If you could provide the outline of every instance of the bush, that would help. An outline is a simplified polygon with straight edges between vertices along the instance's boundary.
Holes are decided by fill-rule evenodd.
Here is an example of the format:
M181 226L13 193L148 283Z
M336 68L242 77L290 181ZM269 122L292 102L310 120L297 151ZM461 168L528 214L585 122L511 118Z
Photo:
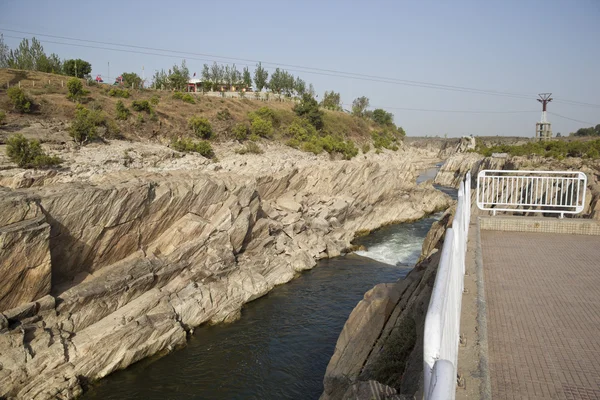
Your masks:
M399 150L397 145L398 139L392 132L391 130L383 130L379 132L374 132L371 134L374 146L377 150L381 150L383 148L395 151Z
M182 152L196 152L207 158L214 158L214 152L209 142L205 141L195 142L189 139L178 139L171 142L171 147L176 150Z
M195 100L193 96L191 94L187 93L183 95L182 100L183 102L191 104L195 104Z
M14 109L18 111L23 113L27 113L31 111L32 101L26 95L23 90L17 87L13 86L7 90L7 94L12 105Z
M138 101L133 101L132 104L132 108L136 111L140 112L144 111L150 114L154 112L150 104L147 100L140 100Z
M256 154L261 154L265 152L259 147L259 145L254 142L247 142L245 146L240 149L236 150L237 155L238 154L245 154L249 153Z
M116 119L119 120L127 120L131 113L130 111L124 104L120 99L116 104Z
M234 127L232 131L236 139L240 141L243 141L247 139L249 129L247 125L243 123L239 123L234 126Z
M29 141L22 134L17 134L8 139L7 148L6 152L10 160L22 168L40 168L59 165L63 162L59 157L46 155L42 149L39 141L35 140Z
M256 116L252 121L250 129L251 133L258 136L266 138L272 137L273 133L273 126L271 120L266 120L260 117Z
M296 118L290 125L287 130L287 135L301 142L307 141L316 136L317 136L317 132L314 126L313 126L306 120Z
M488 147L480 140L477 141L477 145L475 151L487 157L491 156L494 153L506 153L512 156L541 156L561 160L567 157L584 157L592 159L600 158L600 140L596 140L583 142L577 141L570 142L556 141L542 141L530 142L523 145L513 145L501 144Z
M152 105L156 106L158 105L160 101L160 97L157 95L153 95L149 100Z
M82 97L88 93L83 89L83 85L80 79L75 77L71 77L67 82L67 86L68 92L67 98L73 100L78 100Z
M212 127L209 121L205 118L195 116L188 119L188 127L199 137L205 139L209 139L212 137L213 133Z
M115 88L111 88L108 92L108 95L112 97L129 98L130 96L130 92L126 89Z
M0 124L1 126L4 122L6 118L6 113L4 111L0 111Z
M224 121L231 120L232 118L230 111L227 109L223 109L225 110L218 111L216 116L219 121Z
M279 117L274 110L268 107L264 106L257 110L248 114L249 118L250 118L251 122L256 118L260 118L267 121L271 122L272 126L279 126L280 122L281 122Z
M371 148L371 147L369 143L364 143L366 144L363 144L362 148L362 152L365 154L369 152Z
M183 93L178 91L177 91L173 93L172 98L175 99L182 100L183 98Z
M81 145L96 138L97 134L97 126L104 123L105 119L99 112L90 110L78 104L75 119L72 123L69 132L70 136L75 140L75 142Z
M298 116L306 119L318 130L323 129L323 111L319 109L318 103L311 94L306 93L302 96L302 100L295 106L293 110Z

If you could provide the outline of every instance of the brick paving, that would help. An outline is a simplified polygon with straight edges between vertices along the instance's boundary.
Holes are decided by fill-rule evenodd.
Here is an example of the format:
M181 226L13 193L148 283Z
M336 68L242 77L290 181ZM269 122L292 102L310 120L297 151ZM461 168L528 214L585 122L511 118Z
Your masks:
M487 308L489 367L493 399L600 399L600 236L566 235L561 234L481 231L485 280L484 284Z

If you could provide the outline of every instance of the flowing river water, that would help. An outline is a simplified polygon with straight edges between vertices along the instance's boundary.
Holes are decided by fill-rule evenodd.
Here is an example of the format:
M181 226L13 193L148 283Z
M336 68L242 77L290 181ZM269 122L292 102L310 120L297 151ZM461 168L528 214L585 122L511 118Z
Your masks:
M387 226L354 242L365 246L367 250L331 259L320 260L315 268L305 272L287 284L279 286L263 297L245 305L240 319L233 323L214 326L202 326L196 329L186 347L161 358L144 360L95 383L83 397L87 400L96 399L110 400L157 399L317 399L323 391L322 381L340 332L350 313L366 292L378 283L395 281L406 276L419 257L423 240L432 224L440 215L433 215L416 222ZM435 168L422 173L418 181L431 179ZM443 190L453 195L453 190Z

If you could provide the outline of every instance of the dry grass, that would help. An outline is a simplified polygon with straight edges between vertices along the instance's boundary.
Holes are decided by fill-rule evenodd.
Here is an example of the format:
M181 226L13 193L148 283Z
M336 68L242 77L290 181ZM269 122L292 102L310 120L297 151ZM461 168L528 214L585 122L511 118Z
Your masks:
M251 95L243 99L232 99L204 96L200 94L192 94L196 101L194 105L173 98L171 91L139 90L129 89L131 96L125 99L109 96L107 91L114 86L103 84L84 87L90 92L82 101L86 107L100 109L111 119L115 120L123 136L129 139L152 139L166 141L179 137L193 135L188 126L188 119L193 116L205 117L210 121L216 134L216 140L233 138L232 129L237 123L245 123L249 122L248 113L265 106L271 108L279 121L275 138L281 138L286 128L296 117L293 111L294 102L261 101L254 99ZM57 122L70 122L75 116L75 103L66 98L67 92L66 83L68 77L38 72L7 69L0 69L0 110L7 111L6 124L21 125L34 122L46 122L50 120ZM371 123L344 113L325 110L325 132L362 142L370 139L370 132L373 128ZM134 100L149 100L156 95L160 100L154 108L157 117L152 120L144 114L144 122L139 122L135 110L127 121L116 121L116 104L120 99L129 110ZM11 86L17 85L21 81L21 87L34 101L36 105L35 112L25 115L13 113L6 94L7 83ZM226 120L217 117L218 113L228 109L231 118Z

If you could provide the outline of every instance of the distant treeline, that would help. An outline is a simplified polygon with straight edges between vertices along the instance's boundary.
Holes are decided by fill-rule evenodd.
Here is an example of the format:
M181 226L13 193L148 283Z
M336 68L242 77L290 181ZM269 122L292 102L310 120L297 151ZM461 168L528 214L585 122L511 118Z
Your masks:
M570 134L572 135L570 136L600 136L600 124L599 124L594 127L585 128L581 128L575 132Z

